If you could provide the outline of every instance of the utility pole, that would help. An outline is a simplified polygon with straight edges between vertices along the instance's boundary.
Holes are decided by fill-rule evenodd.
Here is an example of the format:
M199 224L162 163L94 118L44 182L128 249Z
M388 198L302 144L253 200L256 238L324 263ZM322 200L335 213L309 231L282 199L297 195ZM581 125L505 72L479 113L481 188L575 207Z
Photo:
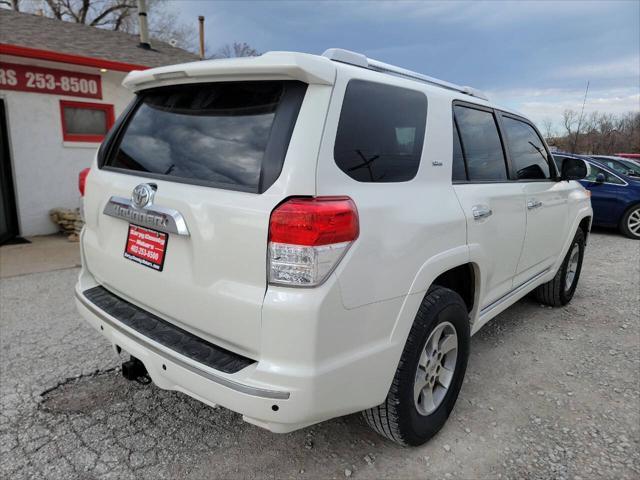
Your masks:
M204 60L205 56L205 52L204 31L204 23L205 17L203 16L198 16L199 26L199 52L200 60Z
M577 148L578 137L580 130L583 117L584 111L585 106L590 82L588 80L584 96L582 108L575 136L571 153L575 153L576 148Z

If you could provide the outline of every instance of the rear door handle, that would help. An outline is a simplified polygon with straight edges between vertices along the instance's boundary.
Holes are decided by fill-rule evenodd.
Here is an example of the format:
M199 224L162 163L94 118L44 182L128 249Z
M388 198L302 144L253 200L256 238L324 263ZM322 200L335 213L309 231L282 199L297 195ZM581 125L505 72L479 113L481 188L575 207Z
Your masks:
M542 206L544 204L540 201L538 201L534 199L527 201L527 208L530 210L538 208Z
M472 214L475 220L479 220L485 218L486 218L492 215L492 210L486 205L476 205L472 207Z

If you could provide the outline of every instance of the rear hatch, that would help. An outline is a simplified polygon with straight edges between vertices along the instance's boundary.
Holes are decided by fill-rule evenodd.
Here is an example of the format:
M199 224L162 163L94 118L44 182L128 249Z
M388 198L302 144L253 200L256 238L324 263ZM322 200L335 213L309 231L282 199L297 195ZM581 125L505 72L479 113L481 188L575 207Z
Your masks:
M259 358L261 309L267 285L267 248L269 217L273 208L290 195L315 195L315 165L321 132L303 132L300 123L321 126L332 89L326 85L312 85L296 80L264 80L207 82L162 86L140 91L130 108L121 118L98 155L98 165L88 177L85 201L86 226L82 241L86 268L104 287L149 311L213 343L253 358Z

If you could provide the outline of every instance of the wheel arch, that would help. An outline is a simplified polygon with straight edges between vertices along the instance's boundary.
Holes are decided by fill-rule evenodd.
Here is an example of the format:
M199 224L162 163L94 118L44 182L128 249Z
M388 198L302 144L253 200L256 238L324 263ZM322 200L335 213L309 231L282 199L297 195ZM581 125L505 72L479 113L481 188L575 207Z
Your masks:
M441 253L426 261L417 272L408 294L405 298L395 323L391 336L393 343L404 345L421 303L432 285L439 285L453 290L460 294L467 305L470 326L478 311L479 297L481 290L481 282L480 265L470 260L468 246L464 245Z

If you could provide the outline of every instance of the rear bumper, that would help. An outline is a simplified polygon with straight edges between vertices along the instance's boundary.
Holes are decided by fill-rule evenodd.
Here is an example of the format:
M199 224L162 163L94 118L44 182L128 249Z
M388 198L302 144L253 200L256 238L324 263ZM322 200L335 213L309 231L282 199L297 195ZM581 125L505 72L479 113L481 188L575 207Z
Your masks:
M143 362L151 378L157 386L164 389L180 391L212 406L219 404L242 414L246 420L275 432L286 432L301 428L313 422L300 422L300 415L284 407L283 403L289 405L292 398L291 392L272 386L257 385L247 381L255 369L255 364L246 368L235 374L228 374L215 370L177 353L150 339L142 336L90 302L80 289L76 287L76 303L78 310L83 317L115 346L118 346ZM293 394L294 399L301 396Z
M83 268L75 291L77 308L82 316L113 345L121 348L142 362L154 383L160 388L180 391L211 406L220 405L243 415L243 420L277 433L285 433L328 419L362 410L379 404L384 400L396 367L402 346L392 345L389 341L369 343L356 336L351 336L348 354L339 351L338 346L347 333L333 335L329 339L322 331L322 325L338 322L347 328L361 330L358 320L377 321L374 314L387 316L393 325L394 316L390 312L400 305L395 303L391 305L376 304L375 308L351 311L343 310L339 298L331 298L331 315L307 304L308 298L297 305L293 297L284 309L270 312L269 294L265 300L263 323L283 322L269 329L275 335L263 335L263 349L261 358L233 373L226 373L194 360L135 330L91 301L84 293L98 285L87 269ZM277 300L283 300L281 292L276 292ZM296 297L304 292L295 291Z

